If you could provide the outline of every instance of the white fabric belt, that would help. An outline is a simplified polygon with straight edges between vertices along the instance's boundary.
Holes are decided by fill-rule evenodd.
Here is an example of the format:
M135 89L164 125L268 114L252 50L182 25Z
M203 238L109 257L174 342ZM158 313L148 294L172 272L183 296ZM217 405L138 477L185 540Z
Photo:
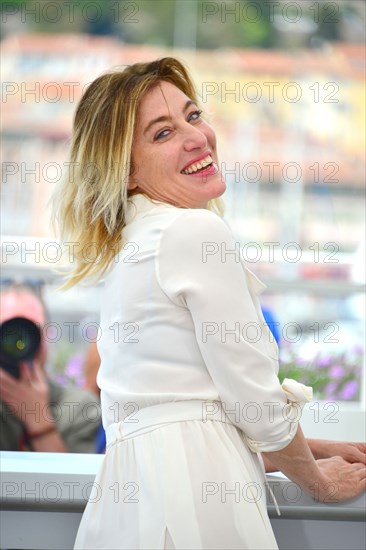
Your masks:
M225 412L222 402L218 401L202 400L181 400L183 401L169 402L145 407L127 416L122 421L109 425L106 429L106 445L107 449L117 443L124 440L146 433L170 423L183 421L196 420L206 422L211 420L223 422L233 425ZM272 496L278 515L280 515L280 511L274 495L270 487L268 486L270 492Z
M181 401L169 402L145 407L129 415L122 421L109 425L106 429L106 439L107 447L117 442L139 435L146 433L169 423L192 420L199 420L203 422L213 420L232 424L226 415L221 401L199 400L183 400Z

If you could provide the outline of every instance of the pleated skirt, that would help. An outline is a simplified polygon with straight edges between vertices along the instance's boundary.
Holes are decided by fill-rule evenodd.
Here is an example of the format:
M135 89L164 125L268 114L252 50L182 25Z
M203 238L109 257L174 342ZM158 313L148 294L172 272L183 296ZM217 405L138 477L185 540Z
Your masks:
M201 402L183 401L148 407L135 414L134 423L119 422L107 430L107 451L94 483L75 541L74 550L245 550L273 550L278 548L266 510L266 491L264 469L260 457L248 448L240 430L230 422L214 419L203 421Z

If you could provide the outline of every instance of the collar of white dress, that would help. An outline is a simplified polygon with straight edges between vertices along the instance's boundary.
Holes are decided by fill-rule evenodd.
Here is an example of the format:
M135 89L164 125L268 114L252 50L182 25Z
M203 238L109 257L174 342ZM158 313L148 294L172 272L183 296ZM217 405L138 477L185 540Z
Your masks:
M169 203L153 199L141 193L138 193L128 198L128 202L126 216L126 225L140 218L144 217L150 213L154 210L158 208L175 208L177 207Z

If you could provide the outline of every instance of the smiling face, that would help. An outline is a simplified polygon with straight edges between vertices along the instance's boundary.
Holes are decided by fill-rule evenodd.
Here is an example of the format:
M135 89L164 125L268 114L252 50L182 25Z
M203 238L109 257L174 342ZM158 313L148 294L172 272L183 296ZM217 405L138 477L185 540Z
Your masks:
M134 192L145 192L149 197L181 207L190 208L206 208L208 201L223 194L227 187L218 168L215 133L208 123L201 118L201 113L196 105L178 88L169 82L162 81L144 95L141 101L132 152L133 173L128 188Z

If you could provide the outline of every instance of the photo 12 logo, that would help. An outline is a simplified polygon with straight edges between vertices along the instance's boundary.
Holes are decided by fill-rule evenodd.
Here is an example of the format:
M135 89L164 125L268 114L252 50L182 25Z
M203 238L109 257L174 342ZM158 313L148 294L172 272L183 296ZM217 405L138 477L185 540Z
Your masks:
M4 25L13 18L17 16L21 23L45 23L49 25L56 24L62 21L72 24L80 20L86 23L97 23L106 19L111 19L115 23L134 24L139 23L139 18L137 15L140 9L137 2L121 0L105 1L86 1L88 0L77 1L71 0L43 1L32 2L22 1L3 1L1 4L1 20Z
M265 0L260 2L248 1L244 2L240 1L226 2L202 2L201 9L201 19L202 23L219 22L223 24L229 23L244 24L257 24L262 20L269 21L271 24L279 21L288 25L295 25L305 18L312 20L316 23L335 23L339 22L340 12L339 2L285 2L270 2Z
M226 81L211 81L201 83L201 94L202 102L206 103L210 97L218 97L222 103L231 102L239 103L243 102L254 103L264 100L269 103L274 103L277 101L284 101L288 103L296 103L303 99L316 103L339 103L339 99L337 95L340 90L338 82L328 82L321 84L317 81L309 85L305 85L300 82L292 81L285 83L281 83L277 81L259 82L252 81L248 82L243 82L237 81L229 85Z

